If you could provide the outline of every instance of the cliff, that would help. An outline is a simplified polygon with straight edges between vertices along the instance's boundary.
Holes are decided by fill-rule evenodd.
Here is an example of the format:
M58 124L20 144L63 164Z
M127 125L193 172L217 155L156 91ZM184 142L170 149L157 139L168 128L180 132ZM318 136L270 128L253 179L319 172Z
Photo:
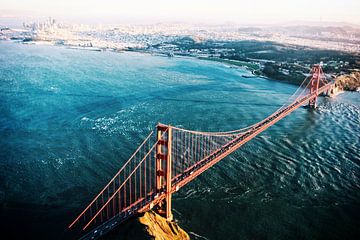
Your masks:
M170 222L153 211L149 211L141 214L125 222L116 229L105 236L104 235L104 239L139 240L190 240L189 235L183 230L174 222Z
M339 88L348 91L358 91L356 90L360 89L360 72L354 72L352 73L347 75L343 75L336 78L335 83Z

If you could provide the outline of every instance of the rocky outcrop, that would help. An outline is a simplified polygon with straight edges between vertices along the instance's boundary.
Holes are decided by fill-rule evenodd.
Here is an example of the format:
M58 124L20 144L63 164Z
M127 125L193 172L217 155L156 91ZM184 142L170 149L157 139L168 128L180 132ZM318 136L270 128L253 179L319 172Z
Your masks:
M348 91L356 91L360 89L360 72L354 72L352 73L347 75L343 75L336 78L335 83L340 89Z
M141 214L127 221L121 225L116 229L103 237L105 239L138 240L190 240L189 235L182 229L173 221L168 221L164 218L157 214L153 211L149 211Z

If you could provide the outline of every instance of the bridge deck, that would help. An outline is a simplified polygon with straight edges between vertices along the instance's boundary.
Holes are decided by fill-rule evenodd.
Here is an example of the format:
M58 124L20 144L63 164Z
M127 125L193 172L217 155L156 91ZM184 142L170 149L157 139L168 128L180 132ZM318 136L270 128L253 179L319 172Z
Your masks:
M304 105L318 95L327 91L331 88L332 84L330 83L318 88L318 91L296 100L286 107L274 113L255 125L250 129L237 137L210 155L188 168L180 175L172 178L172 187L171 192L173 193L194 179L202 173L218 162L223 159L244 144L249 141L268 128L298 108ZM145 197L139 199L130 205L115 216L94 229L80 239L95 239L105 234L113 229L121 223L133 216L137 213L149 210L160 202L165 199L166 196L165 185L158 194L151 192Z

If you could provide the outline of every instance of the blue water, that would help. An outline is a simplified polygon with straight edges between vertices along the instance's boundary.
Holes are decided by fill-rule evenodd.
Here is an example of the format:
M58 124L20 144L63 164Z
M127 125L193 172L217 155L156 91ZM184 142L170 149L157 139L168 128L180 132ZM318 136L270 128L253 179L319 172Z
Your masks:
M28 45L5 42L0 43L0 228L15 237L35 237L39 239L61 239L75 237L66 228L72 220L122 165L141 141L158 122L204 131L223 131L235 129L255 123L275 111L296 90L295 86L258 78L246 78L240 77L251 73L239 68L232 68L222 64L188 58L169 58L133 53L96 52L69 49L52 46ZM175 218L193 239L359 239L360 211L360 93L345 93L333 98L320 98L319 108L314 111L300 108L206 172L175 195L173 204Z

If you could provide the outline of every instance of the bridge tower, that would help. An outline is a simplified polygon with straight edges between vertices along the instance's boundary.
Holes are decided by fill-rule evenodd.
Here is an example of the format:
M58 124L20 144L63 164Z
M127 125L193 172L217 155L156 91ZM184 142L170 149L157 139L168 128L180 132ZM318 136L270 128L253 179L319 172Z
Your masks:
M310 94L316 93L315 94L315 96L309 100L309 107L314 109L317 105L318 90L319 88L320 81L324 76L324 74L321 65L317 64L313 66L312 71L312 77L310 81Z
M172 128L166 125L158 124L157 127L157 137L158 143L156 147L156 193L160 194L165 191L166 195L165 201L158 204L158 213L166 217L167 220L171 221L173 217L171 209L171 200L172 196L171 192L172 166Z

